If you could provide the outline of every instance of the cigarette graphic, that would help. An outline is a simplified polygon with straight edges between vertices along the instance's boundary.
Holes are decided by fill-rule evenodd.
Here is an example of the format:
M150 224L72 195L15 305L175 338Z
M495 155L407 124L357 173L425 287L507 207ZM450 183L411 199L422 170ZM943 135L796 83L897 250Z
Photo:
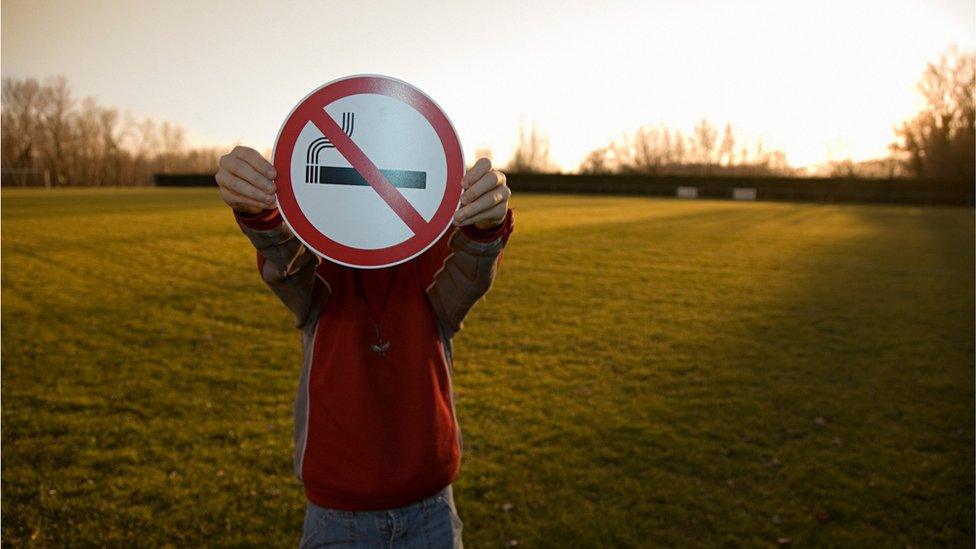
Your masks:
M326 166L320 165L320 155L326 149L335 147L327 137L321 137L312 141L307 150L305 182L311 184L323 184L365 186L370 185L354 168ZM426 189L426 172L405 170L380 169L379 170L394 187L401 188ZM347 136L352 137L355 124L355 114L351 112L342 112L341 129Z

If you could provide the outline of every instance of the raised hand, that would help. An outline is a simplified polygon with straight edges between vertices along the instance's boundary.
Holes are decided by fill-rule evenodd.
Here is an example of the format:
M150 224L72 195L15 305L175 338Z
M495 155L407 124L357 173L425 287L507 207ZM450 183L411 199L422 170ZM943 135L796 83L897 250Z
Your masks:
M506 184L506 176L501 172L492 168L491 161L486 158L481 158L465 174L462 179L462 186L464 190L461 196L461 205L454 216L454 225L459 226L474 224L478 227L485 229L495 227L504 220L508 207L508 201L511 195L511 191Z
M221 197L230 207L239 212L251 214L275 207L275 198L276 188L273 181L276 176L275 168L257 151L249 147L237 146L221 158L219 164L220 168L215 177L219 187Z

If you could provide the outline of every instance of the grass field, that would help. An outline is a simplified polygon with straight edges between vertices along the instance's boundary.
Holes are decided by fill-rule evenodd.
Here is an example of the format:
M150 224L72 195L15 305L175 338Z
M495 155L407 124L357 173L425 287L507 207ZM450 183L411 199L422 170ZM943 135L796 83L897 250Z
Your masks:
M788 537L795 546L906 547L974 545L974 219L972 209L727 202L526 195L516 196L517 226L495 287L473 312L456 342L456 390L466 449L455 495L470 547L556 547L769 545ZM212 189L4 191L2 197L2 535L4 544L50 546L296 546L305 502L291 471L291 402L298 378L300 343L287 314L257 277L252 251Z

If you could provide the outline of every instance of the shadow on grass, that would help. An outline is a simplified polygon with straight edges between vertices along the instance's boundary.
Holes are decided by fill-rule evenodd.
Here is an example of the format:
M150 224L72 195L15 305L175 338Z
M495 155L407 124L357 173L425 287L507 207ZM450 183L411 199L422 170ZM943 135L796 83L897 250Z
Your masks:
M476 522L477 541L494 544L509 538L538 543L709 545L767 543L783 537L823 544L889 544L938 539L951 544L970 538L972 474L963 454L972 448L972 421L965 408L972 402L972 310L965 242L939 229L956 223L960 210L929 210L915 223L901 221L898 209L773 204L705 210L656 220L588 225L584 231L528 230L514 239L498 286L458 342L460 409L470 451L459 482L458 502L477 517L493 517L506 502L521 512L503 514L498 526ZM949 270L960 307L918 277ZM485 350L483 326L495 327L505 318L510 325L503 342ZM900 460L902 453L915 451L918 459ZM924 379L945 381L928 388ZM913 291L929 298L922 306Z

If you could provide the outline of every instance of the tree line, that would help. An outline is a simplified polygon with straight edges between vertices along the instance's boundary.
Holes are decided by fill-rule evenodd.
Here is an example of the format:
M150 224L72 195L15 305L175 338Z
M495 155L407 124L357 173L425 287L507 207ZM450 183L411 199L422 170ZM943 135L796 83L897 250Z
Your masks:
M976 56L952 46L934 63L928 64L917 87L926 105L913 117L895 126L889 156L858 162L848 159L829 162L829 175L833 177L904 177L951 180L976 180L976 136L974 98L976 91ZM730 123L726 124L720 140L718 131L707 119L702 119L687 137L679 130L656 126L643 126L634 132L589 153L578 168L578 172L593 174L706 175L797 176L799 171L789 165L783 151L766 149L760 139L749 145L743 145ZM520 128L518 145L507 166L511 171L541 173L555 171L549 156L549 140L533 126L530 131Z
M726 124L720 141L717 129L706 119L702 119L688 137L680 130L675 130L662 126L643 126L634 132L589 153L578 167L579 173L592 174L700 175L766 175L789 176L797 171L787 164L784 152L765 148L760 139L749 145L738 137L730 124ZM510 171L522 173L545 173L555 169L549 157L548 138L540 134L534 126L529 130L520 125L518 146L506 166Z
M2 83L2 147L3 177L7 185L100 186L151 185L153 173L196 172L212 172L222 151L217 148L192 148L187 146L185 129L178 125L146 118L139 119L116 109L102 106L93 98L78 99L73 96L66 79L60 75L41 82L33 78L17 79L5 78Z
M33 78L17 79L5 78L2 83L2 164L4 184L49 184L53 186L96 185L150 185L154 173L212 173L224 148L187 146L185 129L176 124L135 117L101 105L92 98L75 99L64 76L41 81ZM844 160L831 163L831 177L910 177L930 179L976 179L976 108L976 64L973 53L951 47L935 62L928 64L917 87L926 106L910 119L895 126L889 157L860 162ZM766 148L760 140L746 144L728 122L721 132L704 118L686 136L682 131L660 126L645 126L587 154L577 171L592 174L703 175L798 176L782 151ZM549 140L534 128L519 127L519 142L507 165L508 171L528 173L557 171L549 155ZM490 151L482 149L477 154L490 156Z

